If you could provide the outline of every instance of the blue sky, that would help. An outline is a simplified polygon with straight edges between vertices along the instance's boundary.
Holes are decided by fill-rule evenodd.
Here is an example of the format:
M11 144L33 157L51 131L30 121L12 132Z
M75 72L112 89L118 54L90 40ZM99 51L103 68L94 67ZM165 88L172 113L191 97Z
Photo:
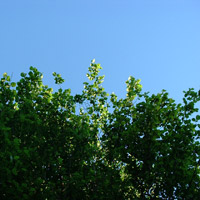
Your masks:
M61 73L65 81L63 88L71 88L73 93L79 93L83 88L82 83L87 80L86 74L91 60L95 58L97 63L101 63L103 69L100 74L105 75L105 81L103 85L109 93L114 92L120 97L125 97L126 87L125 82L130 75L141 79L144 91L149 91L154 94L165 88L170 94L170 96L180 102L182 95L182 91L192 87L199 89L200 85L200 0L194 0L83 0L0 0L0 73L8 72L12 77L13 81L19 80L19 74L22 72L28 72L30 66L37 67L39 71L44 72L44 82L54 88L53 81L52 72Z

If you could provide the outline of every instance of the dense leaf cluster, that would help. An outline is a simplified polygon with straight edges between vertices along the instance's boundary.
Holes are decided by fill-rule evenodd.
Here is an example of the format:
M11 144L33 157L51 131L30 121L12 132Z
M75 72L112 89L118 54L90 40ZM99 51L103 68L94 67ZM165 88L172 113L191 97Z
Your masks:
M84 88L81 94L72 95L70 89L55 91L42 83L43 75L36 68L30 67L29 74L21 73L21 79L16 83L11 81L9 76L4 72L0 82L0 199L46 199L50 200L59 199L73 200L84 199L93 200L112 199L197 199L200 195L200 171L199 164L200 148L199 137L200 137L198 108L194 107L200 100L199 94L192 89L185 92L182 104L176 104L174 100L168 97L168 93L164 90L158 94L141 93L142 87L139 80L129 76L127 83L127 97L120 100L114 93L110 95L103 90L102 83L105 76L99 76L100 64L96 64L92 61L87 76L90 81L84 83ZM54 72L53 74L56 84L62 84L64 81L60 75Z

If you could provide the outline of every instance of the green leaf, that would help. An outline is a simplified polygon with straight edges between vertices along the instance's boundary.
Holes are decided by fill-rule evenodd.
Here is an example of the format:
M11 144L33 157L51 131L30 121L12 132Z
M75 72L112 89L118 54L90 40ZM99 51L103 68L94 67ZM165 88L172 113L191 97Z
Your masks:
M16 85L15 81L14 83L13 81L11 84L12 87L15 87Z
M21 77L25 77L26 75L27 74L22 72L21 75Z
M3 76L5 79L7 77L7 73L4 73Z
M8 81L10 81L10 76L7 76L6 79Z
M12 171L13 174L16 175L19 173L17 171L16 168L13 168Z
M21 157L18 156L14 156L14 160L17 160Z
M59 165L60 164L62 164L63 160L62 158L58 158Z
M200 115L197 115L196 118L196 120L200 120Z

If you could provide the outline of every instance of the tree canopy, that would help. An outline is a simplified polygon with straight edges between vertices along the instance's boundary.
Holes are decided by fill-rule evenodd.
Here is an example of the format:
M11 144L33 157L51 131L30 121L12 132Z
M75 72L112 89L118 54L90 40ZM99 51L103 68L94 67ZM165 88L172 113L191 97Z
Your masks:
M44 199L51 200L58 199L81 200L126 199L198 199L200 195L200 145L199 141L200 135L200 117L197 106L200 99L199 92L191 89L184 93L183 104L178 104L171 98L165 90L157 94L143 93L140 81L131 76L126 82L127 86L127 93L125 98L118 98L116 94L108 94L101 85L105 77L98 74L102 66L92 61L87 74L89 81L83 83L84 88L81 94L72 95L70 89L59 89L55 91L42 83L43 74L31 66L28 74L21 72L21 79L16 83L11 81L7 73L3 74L0 84L0 199ZM55 84L62 84L64 80L61 75L53 72Z

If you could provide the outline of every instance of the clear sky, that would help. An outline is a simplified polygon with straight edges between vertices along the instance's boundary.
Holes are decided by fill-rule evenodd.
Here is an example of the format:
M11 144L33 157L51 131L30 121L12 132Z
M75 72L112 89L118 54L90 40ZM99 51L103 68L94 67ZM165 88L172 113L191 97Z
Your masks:
M144 91L149 91L152 93L160 92L162 89L166 89L172 97L179 101L182 95L182 91L192 87L200 89L200 0L0 0L0 67L1 77L4 72L8 72L12 77L13 81L18 80L20 72L28 72L30 66L34 66L40 71L44 73L44 82L53 88L53 81L52 72L61 73L65 81L63 88L71 88L73 93L79 93L83 88L82 83L87 80L86 74L91 60L95 58L97 63L101 63L103 69L101 73L105 75L105 79L104 86L109 93L114 92L120 97L124 97L126 90L125 82L130 75L141 79Z

